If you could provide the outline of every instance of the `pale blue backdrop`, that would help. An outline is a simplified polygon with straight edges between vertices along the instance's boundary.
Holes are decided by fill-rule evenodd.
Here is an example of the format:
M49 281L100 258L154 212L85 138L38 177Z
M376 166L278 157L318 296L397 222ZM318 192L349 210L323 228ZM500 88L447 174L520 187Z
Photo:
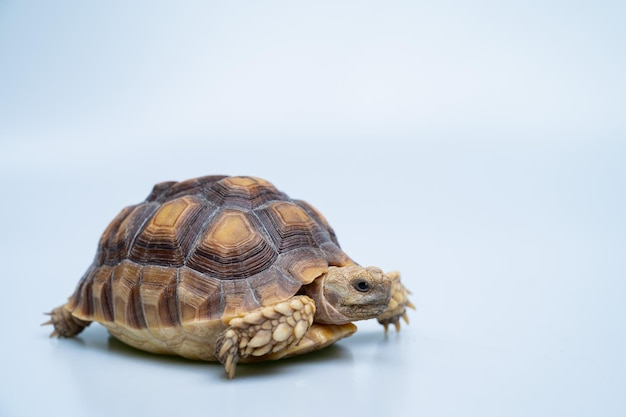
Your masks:
M0 416L217 415L281 415L550 416L626 416L626 218L626 46L625 3L616 1L272 1L104 2L3 0L0 4L0 253L1 276ZM262 366L242 366L235 381L225 380L220 366L143 354L110 339L102 327L94 325L75 340L48 340L42 313L64 302L91 261L100 233L123 206L142 201L156 182L216 173L257 175L269 179L292 197L306 199L320 209L334 226L342 246L357 262L401 270L418 310L410 313L411 324L385 338L376 323L362 323L358 334L318 354Z

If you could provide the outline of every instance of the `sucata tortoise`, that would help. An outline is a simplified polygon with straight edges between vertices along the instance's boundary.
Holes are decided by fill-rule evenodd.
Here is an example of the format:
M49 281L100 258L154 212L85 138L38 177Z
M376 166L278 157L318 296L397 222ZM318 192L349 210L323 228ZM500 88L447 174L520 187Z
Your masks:
M54 327L51 337L73 337L94 321L101 323L114 337L136 348L160 354L173 354L192 359L222 362L229 379L234 377L237 363L276 359L302 354L325 347L356 332L353 321L375 318L387 329L389 323L400 329L400 317L408 323L406 308L413 308L398 272L385 273L377 267L361 267L340 249L335 233L321 213L304 201L291 199L264 179L249 177L207 176L179 182L158 183L144 202L124 208L105 230L99 242L95 258L66 304L52 310L49 321Z

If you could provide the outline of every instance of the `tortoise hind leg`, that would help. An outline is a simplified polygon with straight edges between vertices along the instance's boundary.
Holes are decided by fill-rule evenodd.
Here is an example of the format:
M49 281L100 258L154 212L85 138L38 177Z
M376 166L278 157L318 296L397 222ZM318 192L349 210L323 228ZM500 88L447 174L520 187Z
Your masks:
M285 351L300 342L313 322L315 311L315 305L313 300L307 296L296 296L286 301L254 310L241 317L234 318L229 321L229 327L221 333L216 343L215 352L216 357L224 366L228 378L233 379L236 366L240 359L247 361L254 360L254 358L270 358L274 354Z
M80 332L92 322L79 319L72 315L72 313L64 305L54 309L49 313L45 313L50 315L50 320L41 325L53 325L54 329L50 336L51 337L66 337L64 338L73 337Z

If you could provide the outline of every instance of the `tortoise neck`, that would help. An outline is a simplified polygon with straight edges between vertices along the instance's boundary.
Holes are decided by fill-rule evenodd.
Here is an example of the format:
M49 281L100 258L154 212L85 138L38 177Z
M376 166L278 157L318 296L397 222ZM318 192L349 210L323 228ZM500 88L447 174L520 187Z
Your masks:
M332 306L336 304L336 300L329 300L324 290L325 289L326 273L316 279L310 284L303 287L303 293L313 299L315 303L316 309L314 320L315 322L325 324L346 324L351 322L352 320L339 312L339 311Z

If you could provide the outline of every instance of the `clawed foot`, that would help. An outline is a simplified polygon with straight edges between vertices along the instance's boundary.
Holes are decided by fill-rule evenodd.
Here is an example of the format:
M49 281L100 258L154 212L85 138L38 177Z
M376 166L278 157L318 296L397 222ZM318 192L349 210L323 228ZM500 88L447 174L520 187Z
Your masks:
M56 337L72 337L81 332L84 328L91 323L88 321L81 320L73 316L70 311L63 306L54 309L49 313L45 313L50 316L51 319L41 325L53 325L54 329L50 335L51 338Z
M401 327L401 323L400 319L404 320L406 324L409 324L409 319L406 310L408 308L415 309L415 306L409 301L408 297L410 293L400 281L400 273L396 271L387 274L392 280L392 290L391 297L388 308L377 318L378 322L382 324L385 329L385 333L387 333L390 323L394 325L396 331L400 331Z
M235 375L235 371L239 358L239 345L238 347L239 336L236 330L229 328L223 332L217 340L216 349L216 355L219 361L223 364L226 373L229 379L233 379Z

